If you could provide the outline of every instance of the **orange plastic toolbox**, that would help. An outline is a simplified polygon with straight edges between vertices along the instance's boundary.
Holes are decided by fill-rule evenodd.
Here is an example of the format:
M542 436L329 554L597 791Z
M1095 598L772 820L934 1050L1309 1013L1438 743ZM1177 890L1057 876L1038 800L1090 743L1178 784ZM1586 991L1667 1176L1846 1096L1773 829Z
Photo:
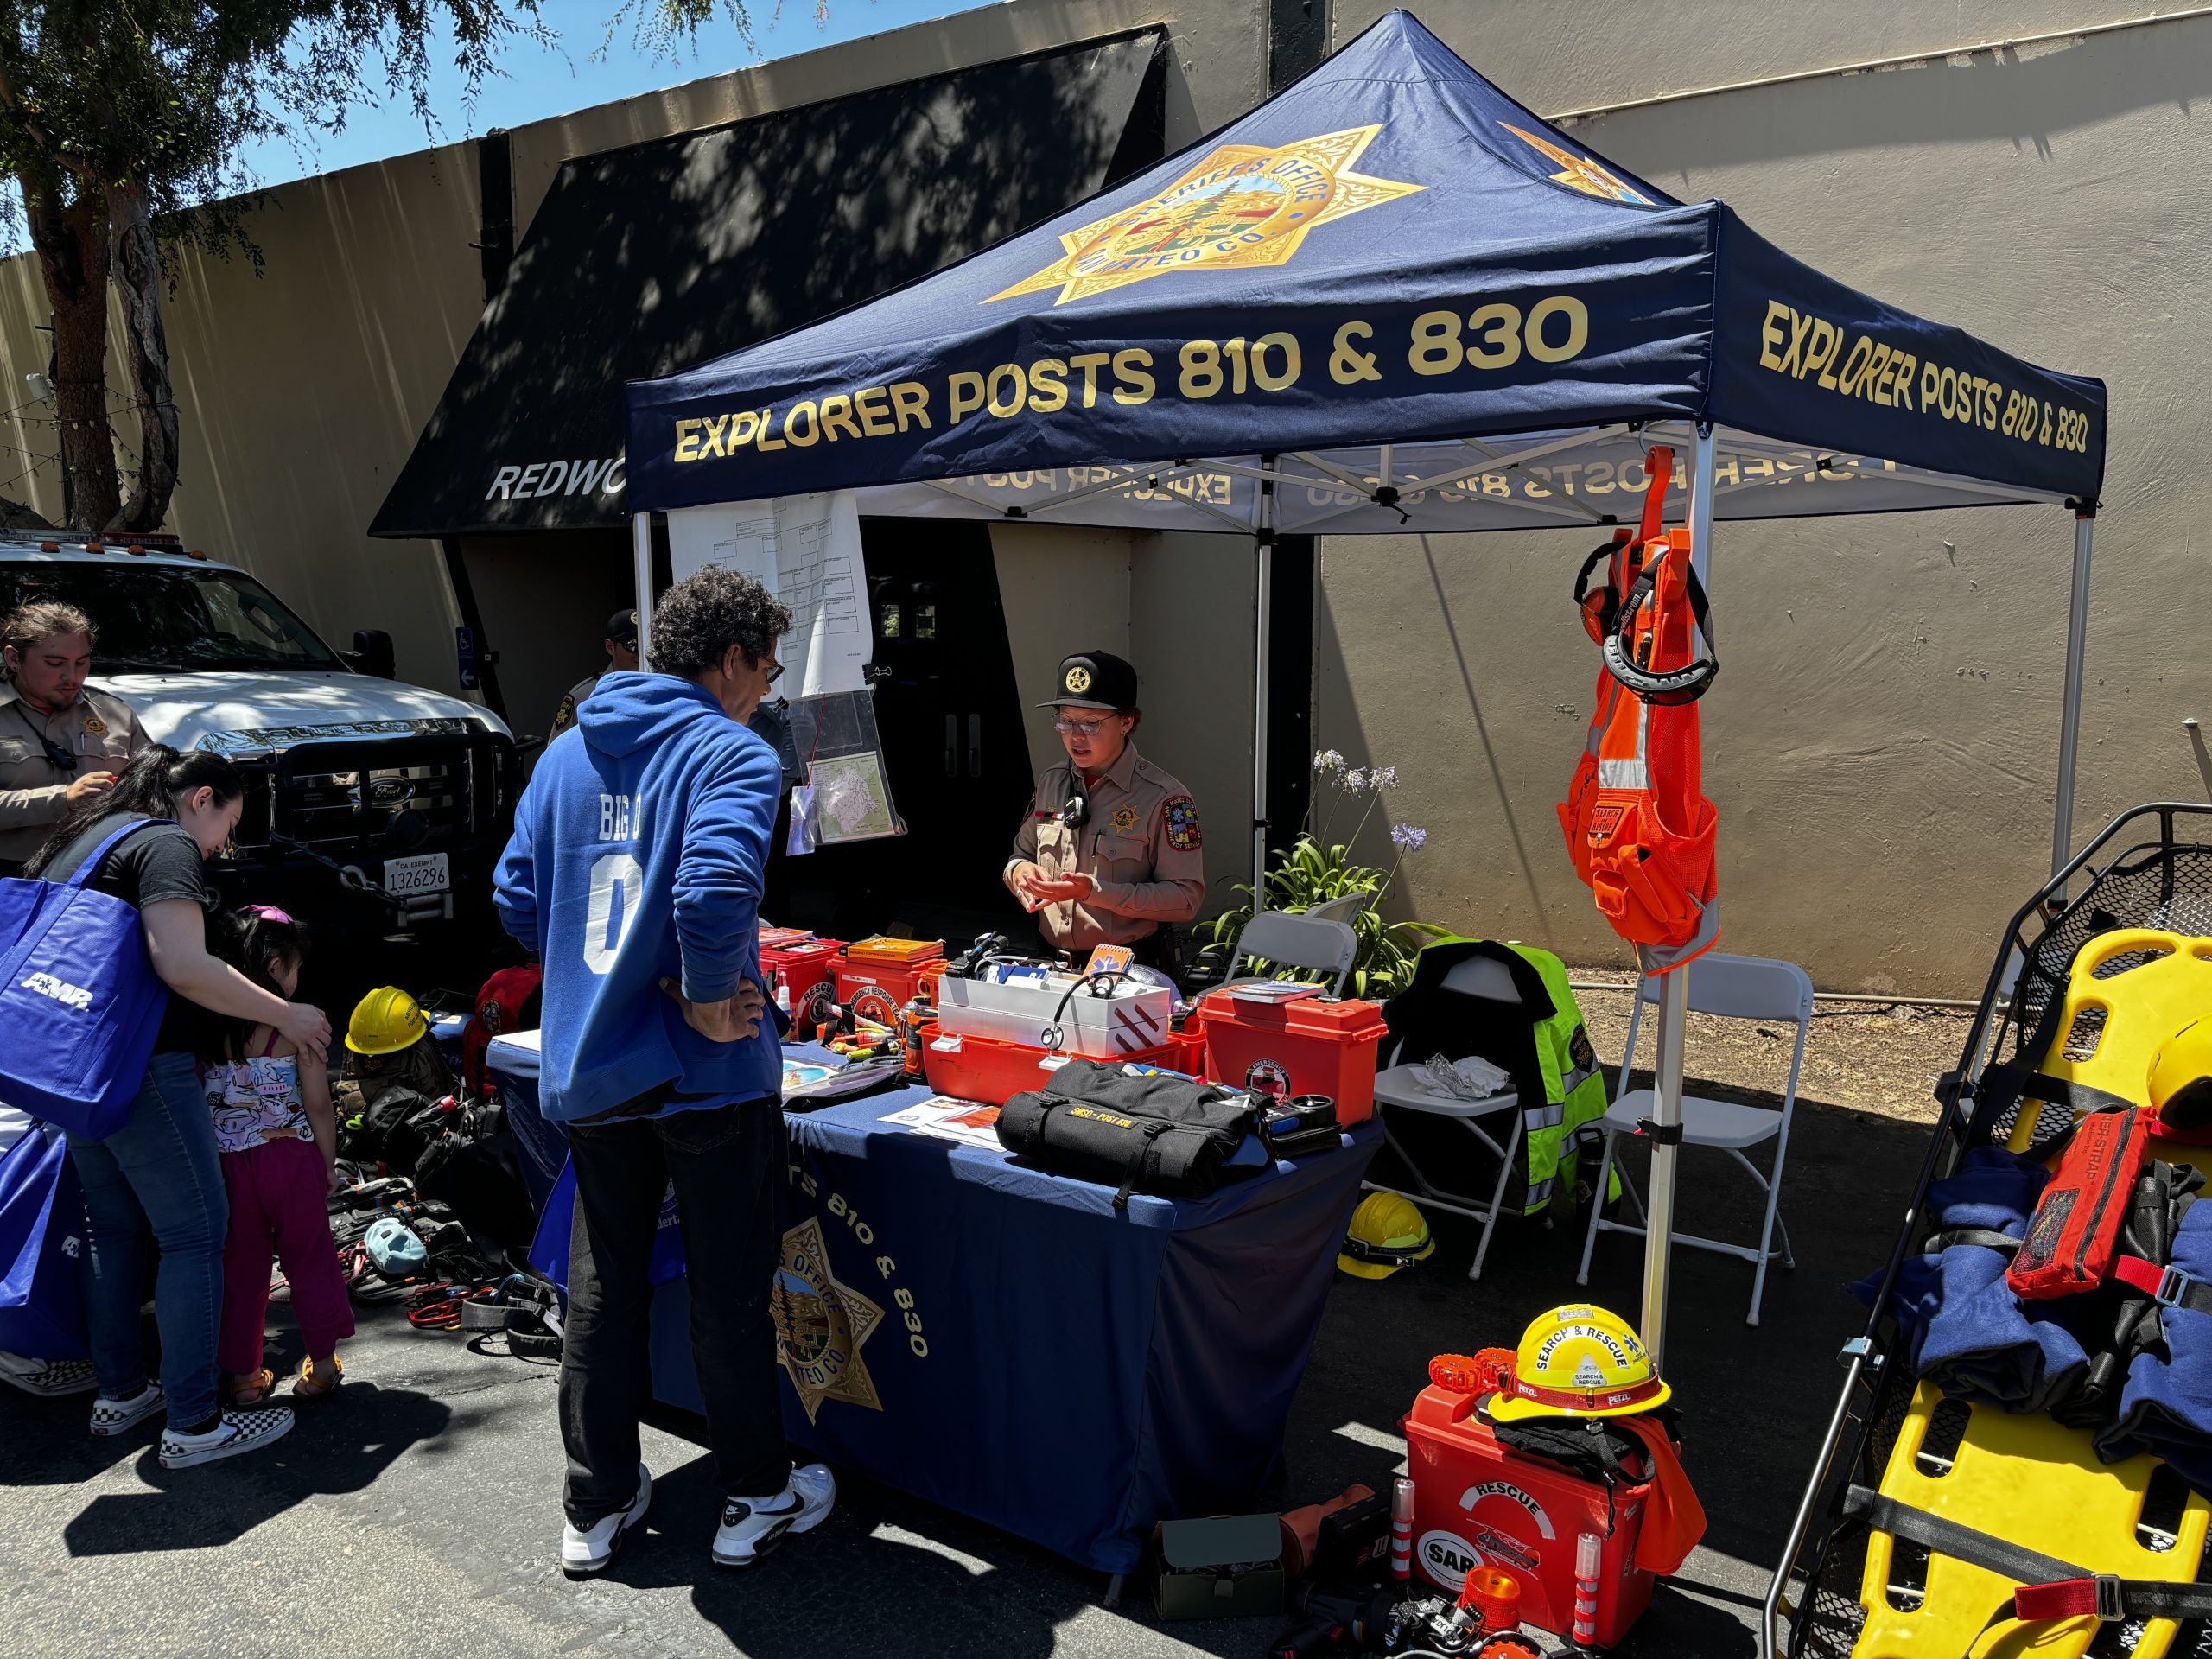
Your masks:
M1349 1127L1372 1116L1376 1057L1386 1028L1379 1006L1372 1002L1303 997L1282 1001L1243 998L1224 988L1203 994L1185 1025L1203 1034L1206 1053L1205 1076L1242 1089L1255 1065L1268 1061L1286 1073L1291 1096L1319 1094L1335 1099L1338 1123Z
M865 988L874 987L889 997L895 1008L912 1001L925 985L942 977L946 969L943 942L871 938L845 945L834 967L837 1001L850 1005Z
M1001 1106L1015 1095L1046 1088L1053 1072L1070 1058L1031 1046L979 1036L939 1033L926 1042L924 1052L925 1075L931 1088L941 1096ZM1188 1051L1179 1046L1165 1046L1122 1056L1123 1062L1180 1071Z
M1558 1636L1572 1633L1578 1536L1586 1531L1603 1536L1596 1609L1598 1647L1610 1649L1621 1640L1650 1601L1655 1579L1632 1566L1649 1487L1628 1486L1611 1503L1605 1484L1583 1480L1558 1464L1521 1455L1501 1444L1475 1409L1478 1397L1432 1386L1423 1390L1402 1423L1414 1488L1414 1567L1423 1580L1455 1597L1475 1565L1503 1568L1521 1585L1522 1621Z

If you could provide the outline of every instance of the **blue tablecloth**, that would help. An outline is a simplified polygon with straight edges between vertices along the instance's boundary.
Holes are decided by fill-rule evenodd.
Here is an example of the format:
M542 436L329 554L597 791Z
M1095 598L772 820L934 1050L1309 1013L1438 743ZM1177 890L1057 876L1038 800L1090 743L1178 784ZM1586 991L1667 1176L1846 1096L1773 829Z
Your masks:
M1278 1460L1289 1409L1318 1332L1337 1253L1381 1133L1364 1124L1335 1153L1283 1162L1197 1201L1136 1197L1117 1212L1111 1189L1024 1167L1004 1154L913 1133L880 1120L931 1095L915 1087L788 1117L791 1166L777 1298L787 1432L806 1452L1007 1530L1103 1572L1132 1572L1158 1519L1250 1510ZM652 1344L656 1395L669 1403L697 1409L684 1281L676 1277L655 1292ZM537 1257L558 1279L565 1268L567 1183L549 1205Z

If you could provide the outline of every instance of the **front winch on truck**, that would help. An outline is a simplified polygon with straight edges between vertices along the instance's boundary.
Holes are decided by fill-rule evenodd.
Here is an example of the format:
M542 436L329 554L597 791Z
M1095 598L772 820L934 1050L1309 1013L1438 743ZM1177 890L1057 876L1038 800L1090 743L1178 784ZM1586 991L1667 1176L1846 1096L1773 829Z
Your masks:
M204 748L227 755L248 777L245 809L233 840L210 868L227 897L283 904L354 931L420 935L455 925L454 891L488 893L492 868L506 841L522 777L517 746L505 724L484 708L395 680L388 635L357 632L353 653L335 652L251 575L181 548L170 535L82 540L80 532L0 531L0 613L29 601L53 600L80 608L97 626L93 683L130 704L150 739L181 749Z

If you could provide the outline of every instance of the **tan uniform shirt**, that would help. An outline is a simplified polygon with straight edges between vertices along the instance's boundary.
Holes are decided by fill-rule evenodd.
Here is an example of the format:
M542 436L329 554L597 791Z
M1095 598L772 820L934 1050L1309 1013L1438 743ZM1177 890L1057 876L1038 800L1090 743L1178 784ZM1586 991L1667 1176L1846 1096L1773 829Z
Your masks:
M34 856L64 812L66 790L75 779L99 771L120 772L130 760L147 747L149 741L134 712L120 698L87 685L72 707L42 716L21 699L13 684L0 684L0 862L20 863ZM48 758L41 736L75 757L74 769L64 773Z
M566 695L557 707L550 729L547 734L548 741L576 724L576 711L581 703L591 696L601 675L594 674L576 683Z
M1140 756L1132 744L1088 790L1089 819L1078 830L1052 821L1074 791L1073 766L1065 761L1042 774L1003 876L1011 890L1014 868L1024 861L1037 863L1051 879L1077 872L1091 877L1096 888L1089 900L1054 902L1037 913L1045 935L1060 950L1084 953L1098 944L1130 944L1152 934L1163 925L1195 918L1204 900L1203 838L1193 799L1178 780Z

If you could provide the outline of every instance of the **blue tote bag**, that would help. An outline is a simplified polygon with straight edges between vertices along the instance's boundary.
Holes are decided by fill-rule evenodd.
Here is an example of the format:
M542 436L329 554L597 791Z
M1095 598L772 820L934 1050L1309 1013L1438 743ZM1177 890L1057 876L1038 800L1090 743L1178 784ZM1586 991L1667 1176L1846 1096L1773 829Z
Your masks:
M109 854L127 836L168 820L141 819L124 825L106 838L66 883L21 879L0 880L0 1097L22 1110L87 1139L102 1140L119 1128L141 1086L169 994L153 969L137 907L89 887Z
M48 1360L89 1358L79 1262L83 1251L84 1213L81 1188L62 1133L53 1126L35 1122L0 1159L0 1351Z

